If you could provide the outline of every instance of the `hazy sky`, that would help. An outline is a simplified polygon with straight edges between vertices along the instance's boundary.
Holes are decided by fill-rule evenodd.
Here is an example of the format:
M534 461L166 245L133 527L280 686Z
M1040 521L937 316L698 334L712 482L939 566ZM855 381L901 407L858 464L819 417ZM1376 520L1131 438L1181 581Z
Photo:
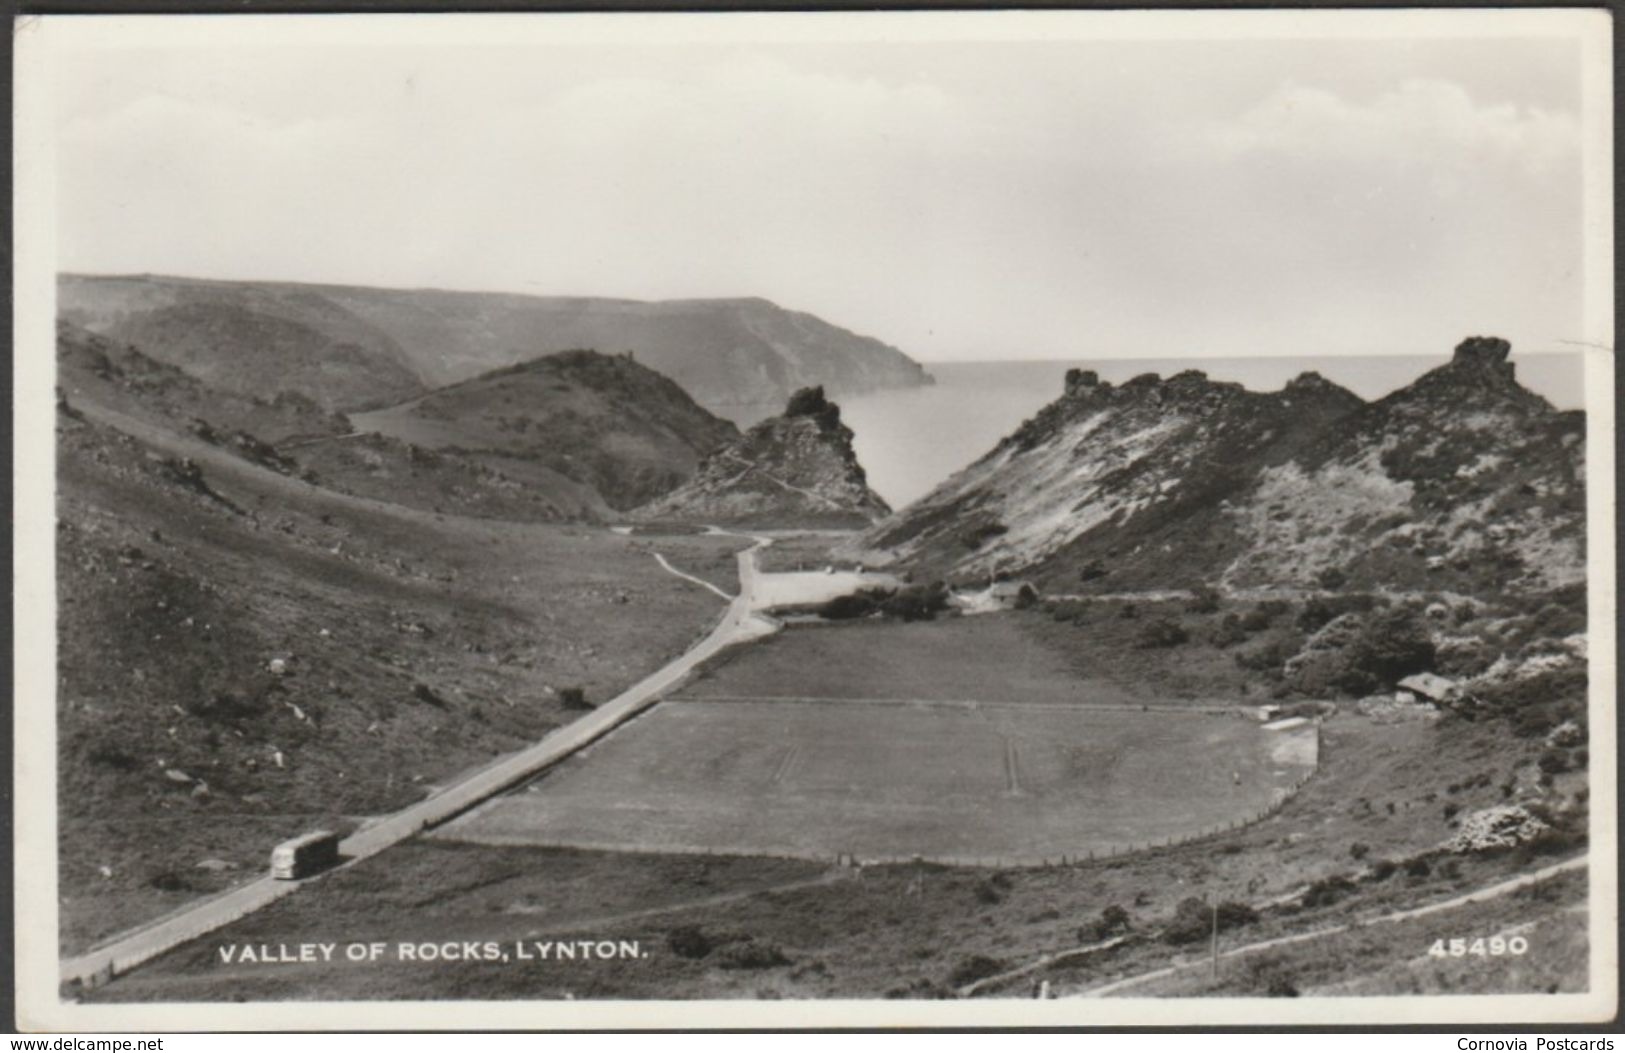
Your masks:
M1573 37L827 43L726 41L623 44L580 40L544 18L505 46L427 45L380 31L372 41L273 42L247 24L200 44L62 48L56 68L59 261L69 271L166 273L649 298L759 295L891 342L920 359L1446 350L1467 333L1501 333L1524 351L1597 336L1582 331L1581 55Z

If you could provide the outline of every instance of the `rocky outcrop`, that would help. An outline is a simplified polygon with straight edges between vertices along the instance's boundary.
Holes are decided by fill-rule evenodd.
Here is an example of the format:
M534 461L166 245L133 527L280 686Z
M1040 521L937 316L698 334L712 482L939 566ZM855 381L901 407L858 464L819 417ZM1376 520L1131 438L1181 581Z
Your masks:
M839 407L825 397L823 388L813 387L795 392L782 415L758 423L736 441L711 454L692 479L668 495L639 510L639 518L766 526L867 526L890 512L885 502L868 487L865 473L852 448L852 431L841 422Z
M1049 592L1192 586L1313 588L1333 570L1349 588L1422 587L1472 593L1505 588L1543 590L1584 580L1584 415L1560 412L1518 384L1506 341L1489 336L1464 340L1449 363L1370 404L1314 373L1302 374L1276 393L1254 393L1189 370L1165 379L1148 373L1115 387L1086 370L1069 370L1062 396L937 490L869 531L861 541L866 554L937 575L972 579L997 571L1025 572Z

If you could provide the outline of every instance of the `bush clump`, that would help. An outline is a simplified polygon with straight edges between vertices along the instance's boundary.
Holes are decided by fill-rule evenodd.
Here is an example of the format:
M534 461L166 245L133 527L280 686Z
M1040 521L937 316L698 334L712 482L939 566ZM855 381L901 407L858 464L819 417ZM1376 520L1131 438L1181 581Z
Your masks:
M1256 632L1268 628L1276 619L1290 610L1289 604L1280 600L1265 600L1256 604L1241 617L1241 627L1248 632Z
M1109 573L1109 569L1099 560L1092 560L1079 570L1079 582L1086 583L1106 577Z
M1159 618L1146 622L1135 635L1135 646L1142 649L1166 648L1179 645L1188 641L1190 634L1178 623L1166 618Z
M1213 646L1222 649L1241 643L1247 639L1248 635L1243 626L1243 619L1234 613L1230 613L1225 615L1219 624L1210 635L1210 641Z
M1187 606L1187 612L1202 614L1217 612L1221 604L1221 596L1218 590L1212 586L1202 585L1193 590L1193 595Z
M558 695L561 706L568 710L590 710L595 707L587 700L584 688L577 686L561 688Z
M883 615L908 622L933 620L937 614L948 609L949 594L946 585L940 581L927 585L910 585L898 590L881 603L879 609Z
M956 987L961 987L998 974L1006 969L1006 963L1000 959L984 955L973 955L961 959L955 966L949 976L949 982Z
M1355 890L1355 885L1350 879L1342 875L1332 875L1317 881L1310 885L1302 900L1304 907L1315 908L1324 907L1333 905Z
M892 595L890 591L879 589L867 589L835 597L819 607L817 612L820 617L832 620L847 620L867 617L879 611L883 602Z
M698 926L686 925L671 929L667 934L666 940L668 948L679 957L692 960L703 959L711 953L716 945L715 941Z
M751 937L740 941L727 943L716 950L714 961L720 968L737 970L770 968L788 965L792 962L777 945Z
M1177 906L1173 921L1163 930L1164 941L1175 944L1192 943L1210 936L1214 928L1216 915L1218 931L1222 932L1254 923L1258 920L1257 911L1248 904L1235 901L1223 901L1215 908L1197 897L1188 897Z
M966 529L961 536L961 541L968 550L975 550L981 547L988 539L1008 533L1008 526L998 522L993 522Z
M1411 674L1432 669L1436 652L1430 636L1410 609L1368 613L1365 617L1349 614L1329 623L1310 642L1306 651L1289 665L1295 686L1310 695L1331 691L1355 697L1390 689L1399 679Z
M1174 918L1162 933L1166 942L1178 945L1194 942L1210 935L1212 928L1212 914L1208 904L1195 897L1188 897L1177 906Z
M1119 905L1113 904L1103 910L1099 919L1095 921L1089 933L1095 940L1105 940L1129 931L1132 927L1132 918L1128 911ZM1086 938L1082 932L1079 938Z

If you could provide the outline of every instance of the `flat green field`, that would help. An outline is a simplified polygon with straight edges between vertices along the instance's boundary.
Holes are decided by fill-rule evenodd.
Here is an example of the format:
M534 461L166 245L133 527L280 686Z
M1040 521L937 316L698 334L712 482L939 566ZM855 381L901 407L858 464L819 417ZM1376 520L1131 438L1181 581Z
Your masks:
M1261 815L1313 772L1315 729L1269 731L1239 716L1154 713L1044 705L778 701L760 702L666 702L515 794L498 798L435 835L465 841L647 851L759 853L830 859L849 854L866 861L925 859L986 864L1034 863L1109 854L1220 830Z
M1166 700L1151 690L1132 690L1099 677L1079 676L1065 650L1035 636L1029 626L1044 621L1036 615L988 615L912 623L867 621L793 630L757 643L709 669L683 693L689 697L762 698L798 697L859 699L876 698L1022 703L1097 704L1135 704Z

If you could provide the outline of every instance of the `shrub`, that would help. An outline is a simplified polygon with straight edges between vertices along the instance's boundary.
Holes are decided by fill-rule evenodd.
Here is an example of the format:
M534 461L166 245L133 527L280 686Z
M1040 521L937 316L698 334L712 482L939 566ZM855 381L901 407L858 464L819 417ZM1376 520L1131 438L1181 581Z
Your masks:
M1006 963L1000 959L984 955L972 955L960 960L950 973L949 982L956 987L964 986L998 974L1004 970Z
M934 619L937 614L948 608L948 590L942 582L936 582L929 585L911 585L897 591L879 605L882 614L909 622Z
M1299 991L1291 979L1284 974L1278 973L1270 978L1266 990L1266 995L1270 997L1299 997Z
M1145 623L1135 635L1135 646L1142 649L1165 648L1185 643L1189 638L1188 633L1180 624L1168 619L1160 618Z
M842 620L866 617L879 610L881 603L892 594L884 590L862 590L836 597L828 601L819 608L817 613L825 619Z
M1192 613L1213 613L1219 609L1221 602L1221 596L1218 590L1212 586L1202 585L1193 590L1193 597L1187 605L1187 610Z
M1391 877L1397 870L1399 866L1393 861L1385 858L1376 860L1372 865L1372 879L1376 881L1384 881Z
M1353 882L1343 875L1333 875L1314 882L1305 893L1302 904L1307 907L1316 908L1334 905L1355 889Z
M436 692L426 684L419 682L413 684L412 694L415 699L443 710L449 708L447 702Z
M686 925L668 931L666 939L668 948L679 957L695 960L704 958L712 952L716 945L715 941L698 926Z
M1563 751L1555 749L1547 749L1541 755L1538 762L1539 767L1542 772L1551 775L1561 774L1569 770L1570 765L1568 755Z
M1174 918L1164 930L1163 935L1165 941L1176 945L1194 942L1210 935L1212 924L1212 914L1208 904L1195 897L1189 897L1180 902L1176 910Z
M1292 980L1288 966L1278 955L1248 955L1242 967L1244 971L1243 981L1245 989L1252 991L1262 990L1271 997L1297 997L1299 992Z
M1411 612L1400 610L1368 614L1362 621L1353 615L1340 619L1328 632L1345 627L1334 639L1322 642L1332 645L1313 652L1312 660L1297 664L1294 680L1300 689L1315 694L1329 690L1352 696L1363 695L1390 688L1403 676L1431 669L1436 654L1430 637Z
M993 522L969 528L961 534L961 541L966 548L972 550L980 548L988 539L1002 535L1008 532L1008 527L998 522Z
M1436 654L1430 636L1410 612L1402 610L1377 614L1368 619L1365 630L1356 640L1350 658L1351 672L1367 677L1379 684L1389 686L1405 676L1430 669Z
M1125 602L1118 608L1118 616L1123 619L1134 619L1138 617L1138 608L1133 602Z
M979 904L990 905L996 904L1002 901L1003 895L999 889L992 881L984 880L976 884L972 893Z
M1360 842L1356 842L1350 845L1350 857L1357 861L1364 859L1369 854L1370 848L1367 844Z
M1416 879L1423 879L1431 875L1431 865L1426 857L1418 856L1406 862L1405 867L1406 874L1410 877Z
M1242 619L1233 612L1225 616L1211 634L1210 641L1215 647L1222 649L1244 641L1249 637L1243 627Z
M1369 611L1376 606L1376 600L1369 594L1360 593L1327 597L1314 597L1307 601L1295 621L1302 631L1311 633L1344 613Z
M714 961L720 967L726 969L759 969L790 965L790 960L777 945L751 938L741 941L728 943L717 949Z
M595 707L587 700L584 688L577 686L570 686L560 690L558 696L562 707L569 710L590 710Z
M1255 923L1258 919L1258 912L1248 904L1235 901L1227 901L1219 904L1217 911L1218 928L1222 931Z
M1100 560L1092 560L1079 571L1079 580L1085 583L1103 578L1109 574L1109 571Z
M1343 588L1347 583L1347 576L1340 568L1330 567L1321 571L1316 578L1317 585L1324 589L1335 590Z
M1132 919L1127 910L1115 904L1107 907L1103 910L1099 919L1094 923L1092 935L1097 940L1104 940L1128 931L1132 928Z
M1292 649L1285 641L1277 640L1251 652L1238 652L1234 657L1237 666L1248 671L1273 673L1279 675L1285 663L1292 655Z
M1286 613L1290 608L1286 602L1279 600L1265 600L1256 604L1242 616L1241 627L1249 632L1260 631L1269 627L1277 617Z

